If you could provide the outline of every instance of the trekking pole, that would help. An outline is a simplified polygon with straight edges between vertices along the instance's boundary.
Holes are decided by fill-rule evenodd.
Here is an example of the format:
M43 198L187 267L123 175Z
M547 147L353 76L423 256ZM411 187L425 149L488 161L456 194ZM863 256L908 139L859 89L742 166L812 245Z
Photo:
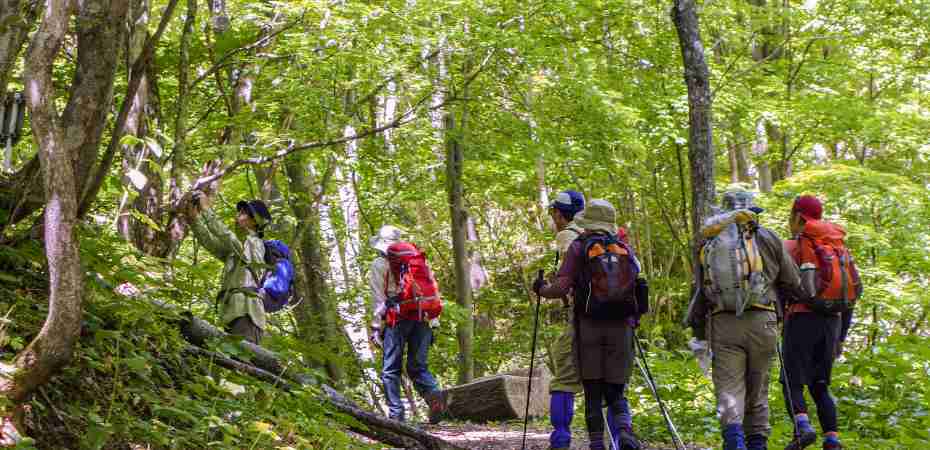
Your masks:
M785 367L781 340L779 336L776 339L776 348L779 361L781 374L784 381L784 385L785 395L791 416L790 419L792 423L794 440L791 442L797 444L800 448L800 434L798 428L794 423L795 419L795 408L787 371Z
M537 292L536 297L536 303L531 348L531 355L530 366L528 376L528 383L524 418L522 442L521 450L526 450L526 439L529 414L529 406L531 398L532 386L532 381L534 368L537 334L540 305L541 301L540 296ZM543 280L543 269L540 269L537 274L537 280Z
M634 344L637 349L639 356L637 363L646 381L648 386L656 399L669 431L672 436L673 442L677 450L685 450L686 447L677 430L664 403L659 395L657 386L648 365L645 354L635 329L633 330Z

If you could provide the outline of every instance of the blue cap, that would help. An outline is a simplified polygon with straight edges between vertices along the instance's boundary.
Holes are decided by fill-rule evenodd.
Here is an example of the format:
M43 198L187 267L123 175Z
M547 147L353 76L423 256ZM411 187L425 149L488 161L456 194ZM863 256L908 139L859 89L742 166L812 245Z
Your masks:
M567 190L559 193L556 197L550 204L550 208L555 208L562 212L569 219L573 218L575 214L583 210L585 206L585 200L583 195L577 191Z

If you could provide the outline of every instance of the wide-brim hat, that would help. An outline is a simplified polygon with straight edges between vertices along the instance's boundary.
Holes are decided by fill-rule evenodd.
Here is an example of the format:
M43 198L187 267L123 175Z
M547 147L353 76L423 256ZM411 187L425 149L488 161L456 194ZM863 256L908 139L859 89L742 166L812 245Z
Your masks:
M599 199L594 199L587 203L586 208L575 216L574 221L576 224L587 231L603 231L609 233L616 233L617 229L616 224L616 211L612 204L605 200Z
M400 241L404 233L402 230L392 225L384 225L379 230L377 234L369 239L369 245L377 250L386 253L388 247L391 245Z

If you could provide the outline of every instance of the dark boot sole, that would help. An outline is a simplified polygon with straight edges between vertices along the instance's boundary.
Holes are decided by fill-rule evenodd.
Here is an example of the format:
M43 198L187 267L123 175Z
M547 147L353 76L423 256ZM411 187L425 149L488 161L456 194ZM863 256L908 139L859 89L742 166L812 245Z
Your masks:
M811 431L811 432L802 433L800 436L786 446L784 450L801 450L811 445L816 441L817 437L815 432Z

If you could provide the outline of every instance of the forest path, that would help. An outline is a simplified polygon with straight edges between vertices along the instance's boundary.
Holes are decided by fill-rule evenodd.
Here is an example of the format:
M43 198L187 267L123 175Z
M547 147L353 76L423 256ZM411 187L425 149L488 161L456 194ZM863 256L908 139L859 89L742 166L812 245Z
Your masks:
M470 450L508 450L521 449L522 439L522 424L518 423L485 424L463 423L444 423L439 425L421 425L422 429L449 442L454 443ZM530 424L527 430L526 450L549 450L549 428L545 424ZM582 431L574 430L571 450L588 450L588 442ZM658 444L644 443L642 450L675 450L673 444ZM687 450L696 450L701 447L689 446Z

